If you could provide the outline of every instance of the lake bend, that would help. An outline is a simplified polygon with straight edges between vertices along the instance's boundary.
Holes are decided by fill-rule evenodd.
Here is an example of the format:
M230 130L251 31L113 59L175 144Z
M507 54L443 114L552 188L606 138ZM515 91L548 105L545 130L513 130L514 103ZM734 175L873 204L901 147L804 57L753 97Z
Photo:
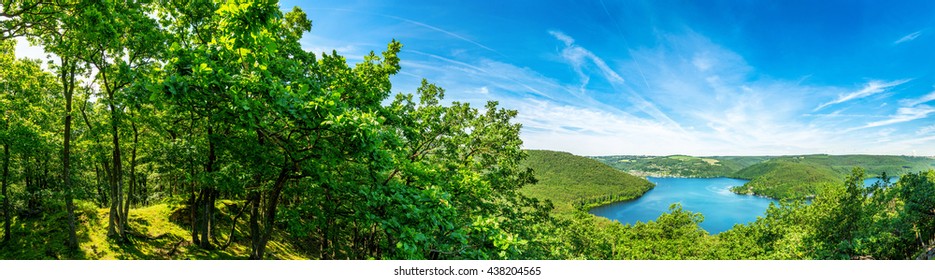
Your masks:
M745 224L756 220L757 216L764 215L770 203L777 200L751 195L739 195L731 192L730 187L743 185L747 180L728 178L669 178L647 177L648 180L656 184L654 188L635 200L623 201L592 208L589 213L627 224L634 224L638 221L645 222L657 219L662 213L667 212L670 205L674 203L680 203L685 210L703 214L705 220L699 225L709 233L715 234L728 230L736 224Z

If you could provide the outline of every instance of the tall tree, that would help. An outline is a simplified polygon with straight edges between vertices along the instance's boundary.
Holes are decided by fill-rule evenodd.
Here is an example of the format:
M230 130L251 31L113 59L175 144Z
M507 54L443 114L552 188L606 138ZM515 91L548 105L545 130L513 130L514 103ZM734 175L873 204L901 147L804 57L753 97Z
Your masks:
M60 88L53 77L41 68L38 61L26 59L16 59L13 50L14 43L10 40L1 40L0 46L4 53L0 57L0 112L4 112L0 119L0 143L3 147L2 193L4 213L5 228L10 225L11 206L9 185L13 183L10 168L17 154L21 165L27 194L27 213L38 213L43 205L43 190L49 190L53 182L49 177L51 145L49 137L54 121L51 116L56 113L49 102L54 102L53 93ZM10 232L5 229L5 238L10 238Z
M123 103L126 88L139 80L141 70L154 62L152 58L158 50L159 46L155 20L147 15L151 4L129 1L89 1L81 5L80 9L76 9L74 17L70 17L66 24L69 28L75 30L75 40L84 47L76 56L96 68L101 91L110 111L110 124L113 149L110 176L110 214L108 230L109 235L124 239L126 230L129 201L125 199L123 160L120 138L123 112L127 105Z
M62 19L69 17L68 8L70 3L36 0L38 1L3 1L3 10L0 15L9 19L2 22L3 34L4 38L28 35L34 40L45 43L49 50L53 50L61 55L63 49L68 49L66 36L68 29L63 27ZM68 224L68 237L67 246L73 250L78 248L76 235L71 166L71 106L77 68L77 64L72 56L65 54L60 56L59 75L60 81L63 87L63 97L65 98L63 155L62 160L63 171L62 175L64 184L62 190L65 194L65 199Z
M11 220L10 214L11 210L9 198L8 185L10 181L9 167L11 158L10 153L10 145L13 140L10 129L11 127L9 116L13 116L13 101L12 84L13 80L9 78L14 65L15 56L13 56L14 44L13 40L0 40L0 51L2 51L2 55L0 55L0 115L0 144L3 150L2 159L2 172L0 180L0 187L2 187L2 192L0 192L0 199L2 199L2 205L4 228L4 234L3 238L4 242L9 242L11 238L10 224Z
M71 160L72 154L72 104L75 88L77 84L76 77L82 69L79 68L77 58L72 54L76 47L70 36L70 30L62 27L62 22L50 22L45 28L44 35L49 51L59 54L59 64L57 68L59 81L62 86L62 95L64 99L64 130L62 156L62 167L63 189L65 197L69 238L67 244L73 251L78 249L74 200L74 189L72 181L73 175ZM62 18L69 12L64 11Z

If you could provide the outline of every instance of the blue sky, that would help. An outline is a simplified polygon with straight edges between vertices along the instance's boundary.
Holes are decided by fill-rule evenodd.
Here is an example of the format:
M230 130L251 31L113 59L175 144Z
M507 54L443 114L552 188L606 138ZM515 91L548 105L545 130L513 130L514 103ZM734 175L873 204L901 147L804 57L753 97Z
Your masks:
M519 110L524 148L559 150L582 155L636 154L743 155L811 154L809 153L935 155L935 1L705 1L340 1L282 1L284 11L300 5L313 21L313 29L302 38L305 49L321 52L336 50L354 64L372 50L380 53L392 38L403 42L402 71L393 78L394 92L414 92L423 77L445 88L447 101L465 101L480 107L488 100L498 100L503 107Z

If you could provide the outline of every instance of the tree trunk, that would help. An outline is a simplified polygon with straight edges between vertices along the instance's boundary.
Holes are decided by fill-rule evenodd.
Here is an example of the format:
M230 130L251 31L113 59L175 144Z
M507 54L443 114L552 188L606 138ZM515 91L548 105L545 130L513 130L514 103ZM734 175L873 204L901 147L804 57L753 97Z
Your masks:
M11 220L10 215L11 210L9 196L8 194L9 166L10 157L9 144L5 143L3 145L3 158L4 156L2 175L2 189L4 220L4 242L8 242L11 238L11 233L10 226Z
M111 120L113 151L112 156L113 170L111 174L111 226L116 226L116 229L109 229L109 232L116 231L117 237L121 240L125 238L126 223L126 219L120 209L123 202L122 181L122 166L120 145L119 138L119 120L113 92L109 92L108 96L110 100L109 105L111 112Z
M133 201L133 197L135 189L136 181L136 163L138 139L138 130L135 121L130 121L133 132L133 138L134 142L131 151L131 155L130 170L129 174L130 178L125 202L123 208L123 216L128 222L129 209Z
M110 208L108 226L108 236L114 237L117 233L116 228L117 218L117 214L115 210L113 197L114 193L113 182L113 177L109 163L107 160L103 160L102 163L104 167L105 176L108 182L108 193Z
M32 216L39 212L38 191L39 186L38 185L38 170L39 166L38 159L36 159L35 163L31 163L32 158L24 155L23 159L25 163L25 189L27 196L26 210L28 216Z
M103 151L103 146L98 136L94 135L95 146L99 153L100 164L102 169L99 169L98 165L95 162L95 172L97 185L96 185L98 194L99 206L102 207L109 204L109 191L103 188L110 183L108 172L109 168L106 162L105 155ZM88 101L86 98L82 104L80 110L88 131L93 133L94 129L86 112Z
M68 223L68 238L67 247L72 250L77 250L78 246L76 234L75 209L73 201L72 184L71 180L70 151L72 113L72 101L75 78L76 64L69 65L63 57L62 61L62 82L64 87L65 107L65 113L63 153L63 175L66 208ZM69 71L64 71L70 67ZM70 72L70 80L68 77Z
M103 187L106 183L105 183L102 175L101 166L104 164L102 163L100 167L97 163L94 163L95 175L96 188L98 196L98 207L100 208L105 207L108 203L108 199L106 191Z
M251 247L251 252L250 259L257 260L262 260L264 251L256 245L260 244L260 236L261 236L259 224L259 218L261 205L260 204L261 199L259 189L250 194L248 202L251 206L251 212L249 224L250 225Z
M257 217L260 215L259 210L258 203L254 204L254 208L252 212L251 223L251 230L253 237L253 242L252 246L251 259L260 260L264 258L265 248L268 242L275 224L275 218L281 192L285 184L289 171L285 166L281 171L272 188L266 195L266 204L262 221L258 221ZM257 195L255 199L259 202L261 196ZM258 222L262 222L262 229L261 230Z
M195 180L195 174L194 161L192 157L189 160L190 188L189 209L192 239L192 243L200 245L199 232L198 217L196 213L199 209L198 205L198 201L201 199L196 197Z
M201 201L202 206L201 229L201 247L205 249L211 249L212 247L210 240L212 234L214 207L217 194L216 187L213 185L204 185L201 190L203 199ZM216 159L215 146L213 141L214 133L213 127L209 125L208 128L208 158L205 170L208 176L213 176Z

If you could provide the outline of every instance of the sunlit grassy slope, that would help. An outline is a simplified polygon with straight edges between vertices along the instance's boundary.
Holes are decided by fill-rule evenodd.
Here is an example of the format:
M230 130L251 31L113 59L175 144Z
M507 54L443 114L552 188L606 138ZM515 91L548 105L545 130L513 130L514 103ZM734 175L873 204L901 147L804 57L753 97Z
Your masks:
M529 196L543 200L547 199L553 202L558 213L571 213L576 207L581 208L618 201L633 199L638 197L653 187L653 184L645 179L622 172L592 159L563 152L536 150L528 150L529 157L522 165L533 169L539 183L523 187L521 192Z
M107 237L107 231L109 212L108 208L98 208L89 202L77 202L77 210L79 251L70 253L65 247L67 226L64 211L49 211L57 214L18 219L13 224L13 239L9 244L1 245L0 259L148 259L152 260L171 259L244 259L250 254L246 234L247 228L244 219L239 220L230 246L222 250L204 250L191 243L191 237L185 217L187 212L177 202L166 202L138 209L131 209L129 215L129 236L127 241L119 242ZM288 242L284 242L282 237L275 234L268 247L269 259L308 259ZM218 242L226 243L231 232L230 210L227 205L233 205L228 201L221 201L217 204L218 209L216 233Z

